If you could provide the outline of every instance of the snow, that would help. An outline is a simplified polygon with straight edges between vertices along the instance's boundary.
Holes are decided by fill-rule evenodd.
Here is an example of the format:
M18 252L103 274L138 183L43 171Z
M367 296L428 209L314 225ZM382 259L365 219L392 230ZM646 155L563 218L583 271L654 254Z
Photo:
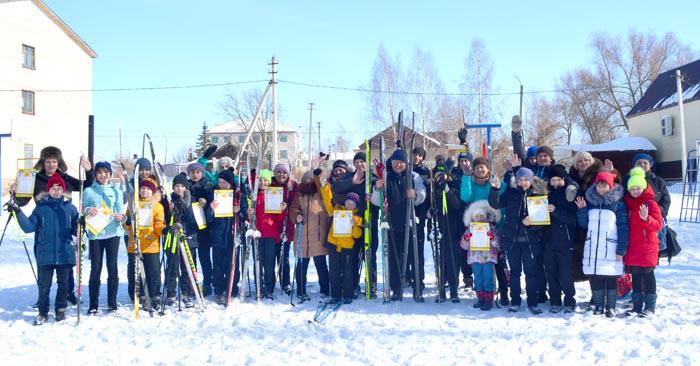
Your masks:
M660 100L655 104L653 109L657 108L660 104L662 109L678 103L678 93L673 93L667 97ZM684 102L691 99L695 97L698 92L700 92L700 83L696 83L682 92Z
M673 217L670 223L678 232L683 251L668 268L665 263L657 269L658 295L657 315L654 319L626 318L608 319L587 313L530 315L526 312L511 314L500 308L487 312L473 309L474 293L461 293L462 303L434 304L434 278L429 245L426 245L426 303L416 305L407 294L403 303L382 304L379 300L368 301L361 299L342 307L323 324L310 324L319 299L314 269L310 268L309 291L313 301L292 308L287 298L278 298L272 302L240 303L237 299L227 310L208 300L204 314L195 308L149 318L144 312L136 321L126 293L126 256L122 246L120 253L120 286L118 298L121 308L114 314L103 313L95 317L82 316L80 325L75 327L75 308L69 308L67 322L54 323L52 314L48 323L39 327L31 325L36 312L31 306L36 300L36 288L15 221L11 222L0 250L0 332L3 340L2 363L6 365L23 364L173 364L298 364L311 365L382 364L503 364L558 363L565 359L569 364L690 365L700 363L700 340L697 335L700 318L700 260L699 224L678 223ZM587 283L577 283L577 301L583 303L589 299L590 293ZM87 304L89 261L83 274L84 313ZM106 307L106 271L102 272L101 306ZM678 216L680 196L673 195L672 217ZM26 235L26 242L31 252L32 236ZM0 222L3 226L8 215L4 212Z
M564 145L558 146L558 148L567 150L578 151L599 152L612 151L625 151L648 150L657 150L657 148L647 139L643 137L623 137L625 138L620 138L601 144L580 144Z

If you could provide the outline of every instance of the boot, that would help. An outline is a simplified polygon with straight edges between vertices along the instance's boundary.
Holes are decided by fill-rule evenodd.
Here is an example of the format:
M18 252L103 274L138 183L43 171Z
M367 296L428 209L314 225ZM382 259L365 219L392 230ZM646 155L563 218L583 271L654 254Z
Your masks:
M617 293L617 289L610 289L606 290L605 313L606 318L612 318L616 317L616 309Z
M459 303L460 301L458 294L458 290L456 286L450 286L450 299L452 303Z
M500 303L501 306L509 306L510 304L508 293L508 289L507 288L504 290L499 291Z
M65 320L65 308L59 308L61 309L56 309L55 314L55 321L57 322Z
M37 315L35 319L34 324L36 326L44 324L48 319L48 315L46 314L41 314L41 313Z
M593 313L593 315L599 315L603 314L604 310L605 296L605 290L594 290L592 293L591 305L592 304L594 308Z
M492 309L493 305L494 293L489 291L490 292L482 292L483 296L483 303L481 307L479 308L483 311L487 311Z
M653 316L655 314L655 310L657 295L655 294L644 294L643 300L644 302L644 310L642 310L639 314L640 317L645 317L645 318Z
M473 306L473 308L477 309L481 308L484 302L484 296L485 292L483 291L477 291L476 293L477 297L477 301L476 302Z
M634 314L640 314L642 310L644 299L644 294L639 292L632 292L631 295L632 305L632 309L626 311L626 316L630 316Z

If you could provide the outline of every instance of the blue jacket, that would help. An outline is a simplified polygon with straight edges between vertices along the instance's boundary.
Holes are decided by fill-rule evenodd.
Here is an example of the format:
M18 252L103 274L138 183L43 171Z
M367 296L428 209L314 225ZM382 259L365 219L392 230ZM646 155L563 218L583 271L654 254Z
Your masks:
M218 248L230 248L233 244L233 217L223 218L218 218L214 217L214 211L208 204L205 210L205 212L209 234L209 245ZM247 205L245 197L241 190L241 195L239 199L239 203L241 208L238 214L236 214L240 221L238 222L243 223L246 218L245 213L247 210ZM244 229L244 225L239 225L238 233L241 234Z
M85 214L88 208L92 208L101 207L103 200L107 207L111 209L114 213L125 213L124 200L123 194L121 190L117 188L114 184L110 183L102 185L95 181L92 185L84 190L82 201L84 213ZM96 236L89 232L88 233L89 240L101 239L105 239L117 236L119 237L124 236L124 231L122 225L115 218L107 225L103 231Z
M76 261L74 248L72 243L73 237L77 232L78 214L76 207L69 200L62 198L55 198L42 194L30 217L26 217L21 211L17 211L17 219L22 230L27 233L35 232L34 250L37 266L58 265L75 265Z

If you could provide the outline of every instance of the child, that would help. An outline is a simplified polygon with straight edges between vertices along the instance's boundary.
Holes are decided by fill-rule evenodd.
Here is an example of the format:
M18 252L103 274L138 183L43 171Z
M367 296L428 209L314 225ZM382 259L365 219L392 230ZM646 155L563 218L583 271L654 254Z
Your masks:
M159 308L161 279L159 258L160 248L160 238L165 227L163 206L155 199L153 194L157 189L157 183L150 178L142 180L139 187L139 201L137 205L139 219L140 223L138 228L140 249L142 254L145 277L143 286L147 286L151 300L151 305L154 311ZM135 272L135 250L134 233L131 227L133 222L125 225L129 234L128 261L128 295L134 302ZM150 220L146 223L146 218L150 213Z
M638 166L630 171L630 177L627 183L628 194L624 198L629 214L629 245L626 256L624 258L625 270L632 275L633 291L631 295L634 308L627 312L628 316L637 314L641 317L649 317L655 313L656 296L656 284L654 269L658 261L659 244L658 233L662 227L662 212L655 200L654 191L645 178L645 171Z
M575 291L572 268L574 247L573 238L576 220L576 207L574 203L568 201L566 195L567 175L565 166L557 164L550 169L549 190L548 199L551 225L544 230L544 261L549 289L550 313L558 313L563 310L567 313L575 312ZM564 298L563 309L561 295L563 291Z
M474 277L474 289L477 294L478 299L473 307L486 311L491 310L493 306L494 292L494 266L498 260L498 244L496 232L496 225L500 219L500 211L490 208L487 200L480 200L472 203L464 213L463 220L466 230L460 242L460 246L467 251L467 263L471 266ZM489 244L488 248L479 248L479 250L472 246L471 240L474 234L470 229L471 222L480 223L488 223L489 228L487 233L489 240Z
M276 246L280 244L282 228L287 215L285 213L287 206L286 202L281 203L281 213L271 213L265 212L265 191L270 185L272 181L273 172L269 170L261 170L258 175L259 181L259 190L256 198L255 209L249 208L248 211L249 218L254 214L256 227L261 236L258 240L258 254L260 258L263 286L263 297L272 300L274 299L275 273L275 260Z
M207 220L210 227L210 234L209 243L212 248L213 268L213 280L214 292L217 297L217 303L220 305L226 305L228 286L232 260L233 248L235 239L233 236L233 228L235 217L223 217L215 218L214 211L220 204L219 200L214 200L207 211ZM220 172L218 179L217 189L224 190L234 190L236 178L232 168ZM241 201L239 192L233 196L233 211L235 216L240 215L240 209ZM238 282L240 269L238 267L234 274L232 291L231 296L235 298L238 294Z
M362 235L362 220L357 214L357 208L359 204L359 197L354 191L347 194L343 205L339 205L333 206L331 188L329 183L322 187L320 178L321 168L314 170L314 183L316 184L317 190L321 192L326 212L331 219L331 225L328 232L327 241L329 245L329 259L331 303L335 304L341 301L341 296L344 304L350 304L354 296L353 269L353 247L356 239ZM335 237L334 232L333 214L337 210L347 210L352 211L352 227L350 237Z
M521 303L521 287L520 278L521 272L525 272L525 277L528 308L533 315L541 314L542 310L538 306L538 295L541 290L538 280L539 259L542 255L542 231L541 226L531 226L526 201L527 196L535 196L546 195L546 183L537 178L530 169L521 166L515 174L515 181L499 195L501 183L495 177L491 182L492 186L489 197L489 203L492 208L505 209L505 222L501 232L511 271L510 285L511 293L511 306L507 311L514 312L519 312Z
M35 325L40 325L48 321L49 296L54 270L56 274L58 286L55 299L55 318L57 322L65 319L65 309L67 305L68 287L68 276L76 262L75 252L72 242L73 236L77 234L78 214L77 209L71 202L69 196L63 196L67 186L59 174L54 174L48 180L46 187L48 193L44 192L37 196L37 204L30 217L26 217L16 204L11 205L10 209L16 212L16 217L21 228L26 233L35 232L35 240L34 253L38 269L39 307L39 313L35 319Z
M190 191L193 202L198 202L202 207L206 207L213 201L213 187L210 180L205 178L206 170L202 164L195 162L187 166L187 173L189 177ZM211 251L211 247L209 244L209 228L198 230L197 237L198 245L197 250L203 274L203 281L202 285L203 291L203 296L207 297L213 293L212 283L213 281L213 269Z
M594 309L593 315L600 315L604 313L606 317L611 318L616 316L617 287L616 281L623 271L622 259L628 249L629 230L627 209L623 200L624 193L621 185L614 182L615 176L612 172L601 172L596 175L594 183L585 193L585 198L580 196L576 198L578 224L588 230L584 248L583 273L590 276Z

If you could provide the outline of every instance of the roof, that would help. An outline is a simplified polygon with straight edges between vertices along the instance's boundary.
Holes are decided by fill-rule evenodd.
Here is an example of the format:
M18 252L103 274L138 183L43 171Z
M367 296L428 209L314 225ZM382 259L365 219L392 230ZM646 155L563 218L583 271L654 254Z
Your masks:
M237 121L228 121L230 122L225 122L212 127L206 131L210 134L214 134L237 133L245 133L248 131ZM289 125L279 122L278 123L278 132L298 132ZM249 124L249 121L246 121L246 124Z
M379 141L378 137L384 136L385 142L389 146L393 146L394 142L395 135L396 123L393 124L370 138L368 138L372 140L371 147L374 148L379 146ZM420 140L424 139L437 146L442 146L443 143L430 136L429 136L418 131L415 131L416 141L416 146L420 146ZM413 131L410 127L404 126L406 132L405 139L408 143L412 137ZM362 144L358 145L357 150L361 150L364 151L365 147L364 141Z
M32 3L36 6L72 40L88 55L92 58L96 58L97 55L93 49L79 36L55 13L45 4L40 0L0 0L0 4L5 3L24 1L28 1Z
M575 151L599 152L614 151L635 151L639 150L650 151L654 151L658 149L647 139L643 137L623 137L625 138L620 138L601 144L577 144L556 146L557 148Z
M678 102L676 79L675 75L676 71L680 69L683 79L683 99L684 103L700 100L700 59L684 65L664 72L658 75L641 98L626 115L628 118L642 114L657 111L676 106Z

